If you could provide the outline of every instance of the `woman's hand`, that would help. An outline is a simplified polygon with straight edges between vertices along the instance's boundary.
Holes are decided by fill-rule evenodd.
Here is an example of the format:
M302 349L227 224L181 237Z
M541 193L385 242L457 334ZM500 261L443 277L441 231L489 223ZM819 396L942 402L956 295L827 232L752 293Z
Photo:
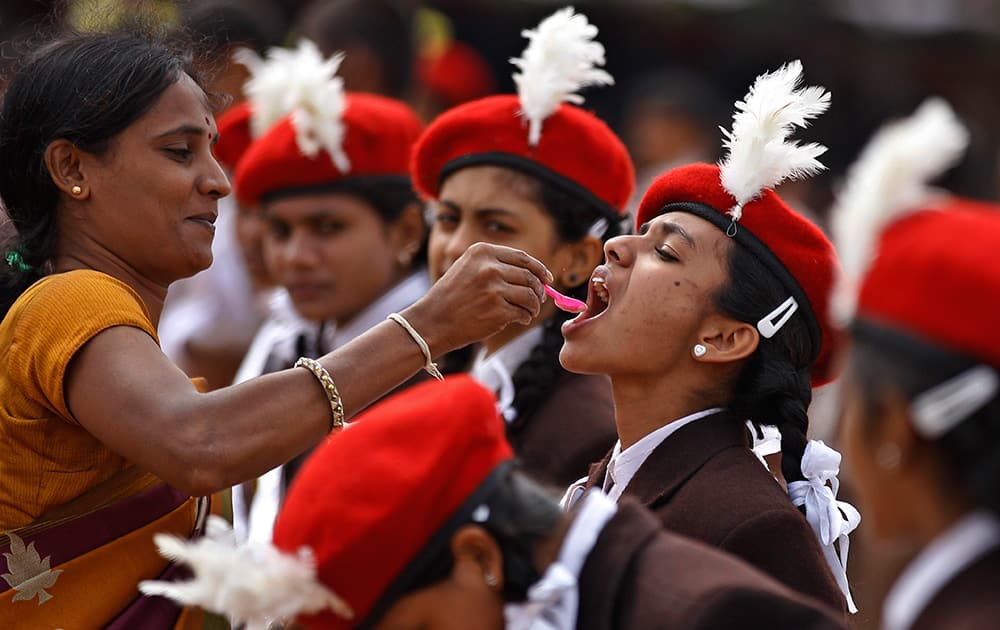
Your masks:
M494 244L476 243L467 249L463 254L417 303L405 310L403 314L428 342L433 355L437 356L491 336L513 323L528 324L537 316L545 297L543 283L552 283L552 275L540 262L522 251Z

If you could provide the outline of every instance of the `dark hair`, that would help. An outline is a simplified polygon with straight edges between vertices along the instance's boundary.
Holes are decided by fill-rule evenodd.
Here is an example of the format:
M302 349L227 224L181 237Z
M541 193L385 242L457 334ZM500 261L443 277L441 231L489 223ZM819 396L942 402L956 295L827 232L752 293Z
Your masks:
M261 54L271 47L280 44L287 28L287 21L280 7L272 0L201 0L185 4L183 10L183 24L187 35L196 41L202 53L208 55L228 55L233 46L244 46L250 48Z
M512 404L518 415L512 424L514 428L527 420L539 407L551 392L557 380L566 373L558 358L564 341L561 330L561 325L572 316L562 311L558 312L542 324L542 339L512 376L515 394ZM575 242L584 238L594 223L602 218L607 218L605 211L550 183L525 173L516 173L517 177L523 180L538 204L546 209L555 222L557 235L564 242ZM605 241L621 233L623 227L619 221L611 221L600 238ZM586 281L578 286L567 291L568 295L586 301L589 286Z
M905 333L875 323L859 320L852 325L853 342L849 362L852 379L860 389L865 415L869 422L875 422L884 415L889 397L894 394L908 401L936 386L980 364L972 357L952 351ZM1000 513L1000 395L995 397L936 440L928 441L940 456L948 478L941 481L949 488L963 487L978 504Z
M386 90L386 95L401 98L405 96L409 87L413 62L413 39L410 16L400 3L389 0L334 0L312 3L301 14L298 23L299 34L314 41L326 56L359 43L371 50L381 61L382 74L381 78Z
M564 514L554 497L528 476L514 467L502 471L492 492L482 504L488 507L489 516L482 522L466 519L448 532L449 538L459 526L477 522L488 531L500 547L504 566L504 587L503 594L505 601L524 601L528 588L541 577L534 565L534 551L537 545L553 534ZM411 593L431 586L447 578L455 562L449 546L445 545L433 560L426 565L427 569L412 582L404 593Z
M64 36L43 47L30 57L8 86L0 113L0 199L17 232L16 242L6 244L5 251L17 252L24 265L0 263L0 316L5 315L14 301L29 286L47 273L57 240L56 215L59 193L45 165L45 150L56 139L66 139L85 151L99 155L108 150L114 137L151 109L163 92L189 70L188 60L176 54L164 44L144 35L129 33L110 34L73 34Z
M733 412L760 425L776 425L781 432L782 474L787 482L802 480L801 461L807 441L808 418L807 411L812 395L810 376L812 360L812 345L805 310L800 310L771 338L761 337L758 347L741 368L734 381L728 384L732 397L728 404ZM788 297L788 290L763 262L746 247L733 240L727 262L728 280L713 298L720 311L743 322L755 323Z

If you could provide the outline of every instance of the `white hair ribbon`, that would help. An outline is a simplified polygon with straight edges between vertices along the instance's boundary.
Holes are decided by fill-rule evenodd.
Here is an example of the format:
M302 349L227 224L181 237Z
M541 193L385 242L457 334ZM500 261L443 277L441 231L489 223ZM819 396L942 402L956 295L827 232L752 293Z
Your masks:
M839 488L838 476L841 459L840 453L817 440L811 440L807 443L802 460L801 467L805 481L793 481L788 484L788 491L794 506L805 506L806 519L818 537L825 557L847 601L849 611L854 614L858 610L851 595L846 573L849 548L849 535L861 522L861 513L849 503L835 499ZM839 545L839 558L835 544Z

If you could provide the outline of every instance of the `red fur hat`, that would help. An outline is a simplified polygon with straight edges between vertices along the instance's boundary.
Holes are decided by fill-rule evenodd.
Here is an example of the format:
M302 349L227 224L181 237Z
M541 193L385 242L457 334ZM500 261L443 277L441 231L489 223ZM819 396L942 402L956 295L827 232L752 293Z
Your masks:
M609 220L623 216L634 187L634 169L630 156L620 139L597 117L570 103L580 104L584 99L575 92L589 85L605 85L613 83L612 77L598 66L604 65L604 47L594 39L598 30L572 8L563 8L542 21L537 28L523 33L530 42L520 58L510 60L521 71L513 75L519 94L492 96L456 107L442 114L428 127L415 148L411 169L415 187L426 198L438 198L442 181L457 170L478 165L496 165L526 172L572 194L604 212Z
M235 170L237 163L249 147L253 140L250 123L252 112L249 101L244 101L225 110L217 119L217 125L219 137L213 148L213 152L218 161L231 172Z
M254 143L239 162L234 179L237 196L243 204L252 205L258 203L262 196L322 189L348 179L376 177L408 178L407 169L411 149L423 126L412 109L400 101L371 94L353 93L345 96L345 107L338 121L336 114L311 114L312 118L323 117L322 123L340 131L340 141L332 152L322 142L330 129L305 128L301 121L308 116L298 109L277 123Z
M465 167L488 164L502 166L527 172L590 201L595 206L607 209L612 216L623 215L634 188L635 175L631 159L622 142L606 124L591 113L569 104L563 104L545 120L542 134L537 146L530 146L528 124L520 114L521 104L516 95L498 95L465 104L447 111L430 124L416 145L411 168L416 188L424 197L437 198L441 184L450 174Z
M366 412L342 432L329 438L308 460L291 487L274 529L274 545L290 554L305 546L313 550L318 581L345 600L355 613L350 622L329 612L298 619L309 628L351 628L384 612L407 586L407 569L413 571L418 557L427 558L427 549L432 540L445 547L448 523L467 522L498 467L513 457L492 394L467 376L454 376L441 383L434 381L411 388Z
M1000 265L993 263L1000 238L1000 206L958 198L953 198L933 210L925 210L896 221L882 233L878 246L878 253L862 282L857 309L857 318L887 326L939 346L957 351L1000 369L1000 340L990 333L1000 319Z
M830 317L829 300L839 269L835 251L830 241L815 225L790 208L773 190L765 190L755 199L743 205L741 218L737 225L727 212L737 203L735 198L722 187L719 166L706 164L693 164L672 170L656 179L644 195L637 213L637 227L666 212L680 211L692 213L715 224L720 230L735 230L734 241L749 248L783 283L809 321L815 344L815 360L810 373L813 386L824 385L835 377L833 366L836 347L841 334ZM770 313L779 304L761 304L761 318Z

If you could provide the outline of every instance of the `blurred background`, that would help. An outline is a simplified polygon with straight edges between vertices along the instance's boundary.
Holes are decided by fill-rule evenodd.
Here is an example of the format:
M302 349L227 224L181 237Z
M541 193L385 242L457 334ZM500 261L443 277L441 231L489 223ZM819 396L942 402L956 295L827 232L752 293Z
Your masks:
M888 118L910 113L929 94L946 97L973 132L969 155L941 184L971 197L997 199L1000 134L1000 2L991 0L607 0L572 3L598 26L615 87L586 91L586 104L618 131L632 153L639 173L638 194L653 176L671 166L697 160L714 161L720 157L720 125L728 127L734 101L742 97L754 77L791 59L803 60L807 83L826 86L833 93L832 109L798 137L828 145L827 172L811 181L782 187L782 197L823 226L834 189L872 131ZM309 36L328 54L341 49L348 53L342 71L348 89L383 93L409 101L427 119L456 104L492 93L514 91L508 59L520 54L526 42L519 33L566 3L545 0L102 0L3 0L0 4L0 90L20 58L54 29L125 29L136 23L171 31L183 30L193 42L192 51L211 77L210 88L239 100L246 69L230 61L236 46L263 50ZM862 612L855 620L859 628L873 627L887 579L896 569L895 550L865 546L862 541L852 547L851 577ZM814 436L835 443L835 397L821 391L811 411Z

